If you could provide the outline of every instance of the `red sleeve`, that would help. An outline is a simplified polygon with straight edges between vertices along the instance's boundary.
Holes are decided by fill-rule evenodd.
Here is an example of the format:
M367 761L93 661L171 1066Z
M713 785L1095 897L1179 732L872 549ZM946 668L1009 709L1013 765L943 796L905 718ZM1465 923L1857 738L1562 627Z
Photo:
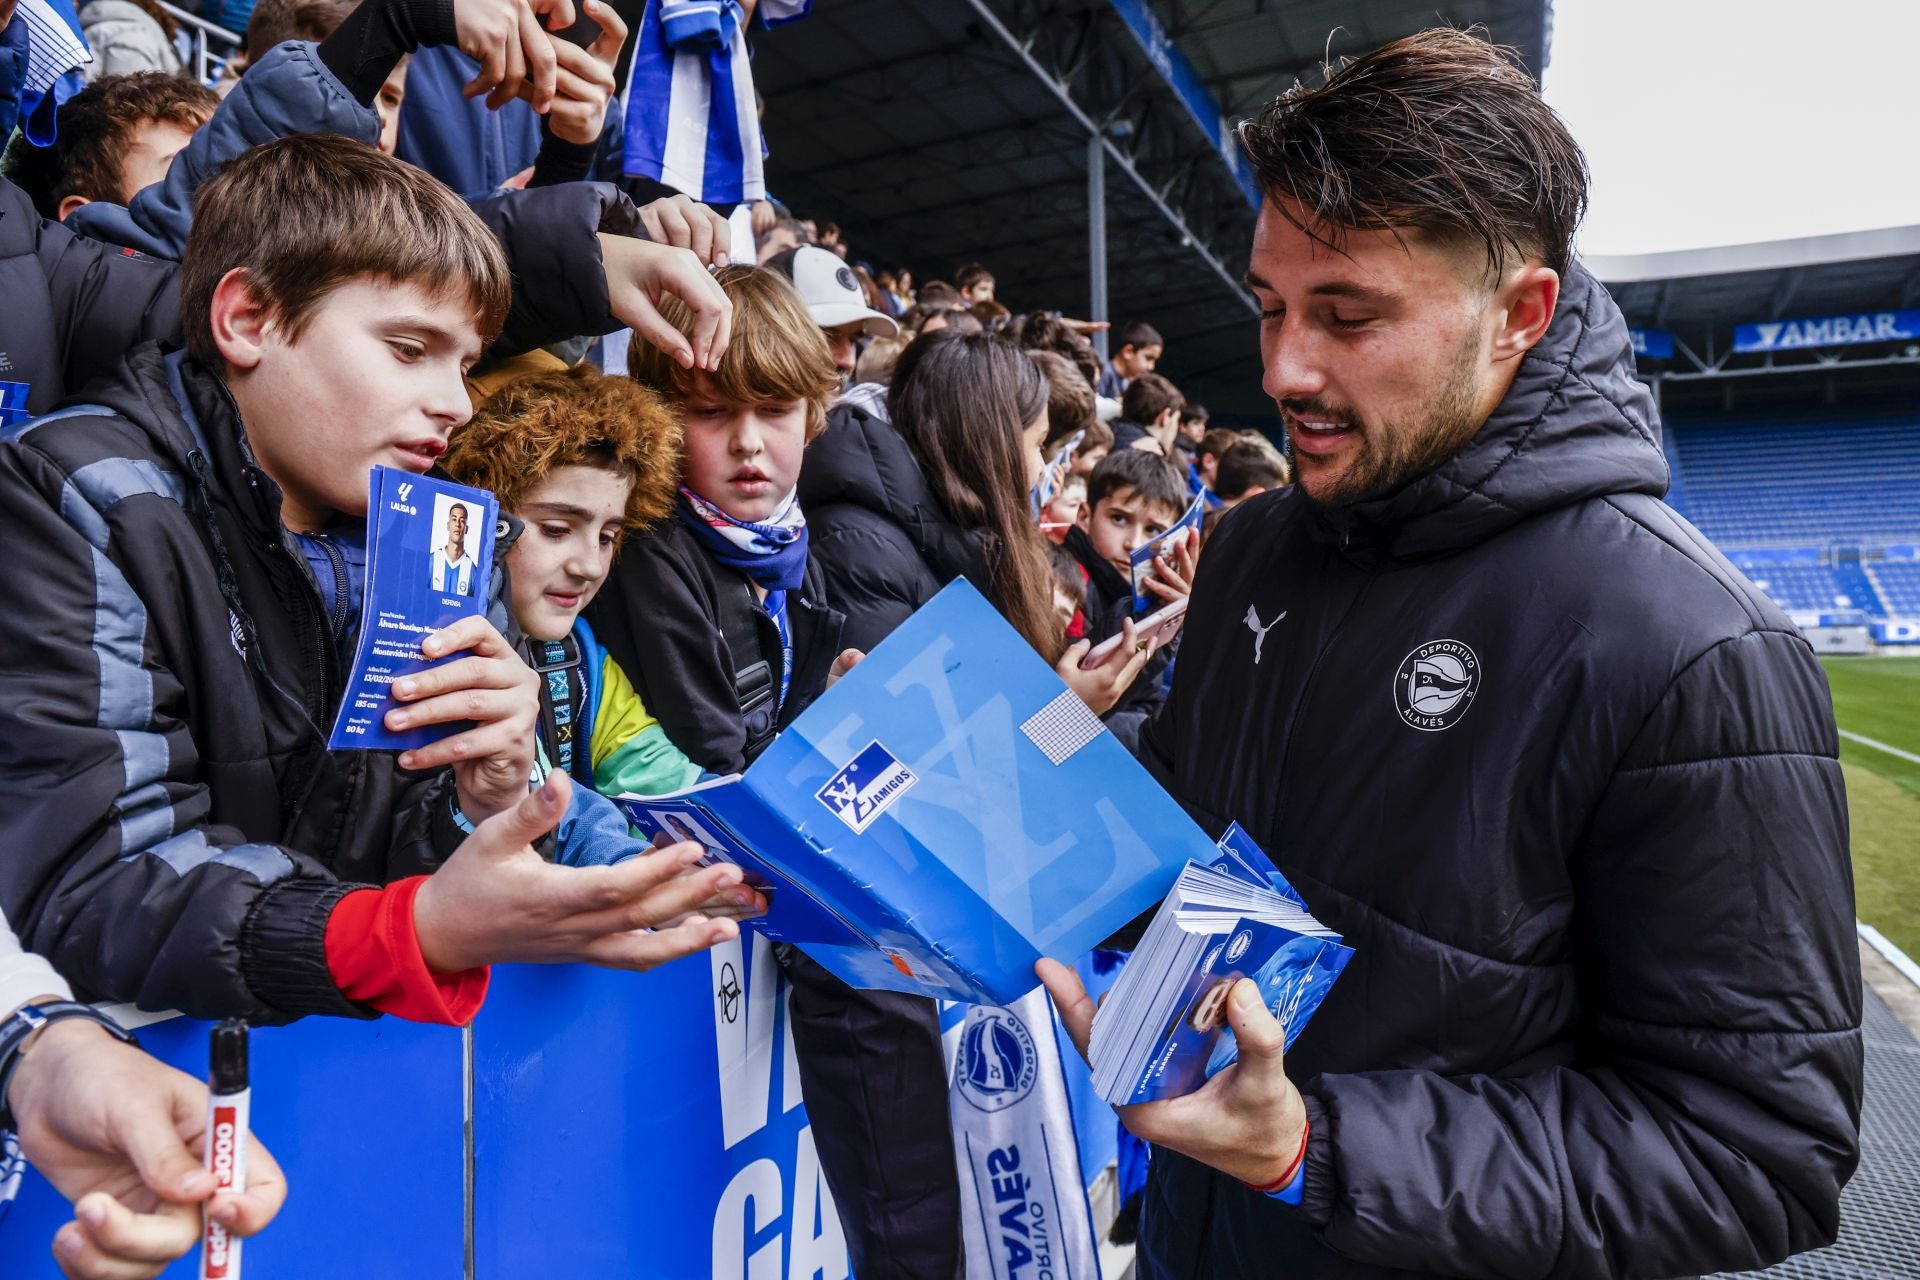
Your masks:
M388 1014L412 1021L461 1026L471 1021L483 1004L489 982L490 968L480 967L450 974L437 974L429 969L419 948L413 917L413 902L427 876L416 876L376 889L359 889L341 898L329 917L324 940L328 969L344 996Z

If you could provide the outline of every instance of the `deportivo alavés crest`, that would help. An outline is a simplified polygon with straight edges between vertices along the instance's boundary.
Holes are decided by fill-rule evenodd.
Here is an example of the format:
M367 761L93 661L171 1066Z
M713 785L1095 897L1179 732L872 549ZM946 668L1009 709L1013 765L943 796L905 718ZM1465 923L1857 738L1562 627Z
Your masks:
M1423 643L1405 657L1396 672L1393 694L1396 708L1403 722L1416 729L1431 732L1447 729L1464 717L1480 687L1481 671L1479 660L1471 648L1456 640L1444 639Z

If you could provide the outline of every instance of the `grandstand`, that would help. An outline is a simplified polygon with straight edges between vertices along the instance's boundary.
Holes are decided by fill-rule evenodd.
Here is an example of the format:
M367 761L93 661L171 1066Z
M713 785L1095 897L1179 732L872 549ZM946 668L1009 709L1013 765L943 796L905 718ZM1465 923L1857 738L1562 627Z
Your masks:
M1882 645L1920 644L1920 310L1920 226L1717 249L1589 260L1635 327L1641 368L1661 402L1666 454L1673 481L1668 499L1804 628L1847 628Z
M792 205L835 220L861 250L879 261L912 263L925 280L975 258L992 266L1009 305L1055 307L1095 320L1149 319L1168 341L1160 371L1211 409L1217 424L1268 427L1275 420L1251 337L1257 309L1241 278L1259 200L1250 171L1233 138L1231 126L1302 77L1315 80L1323 58L1351 55L1431 25L1443 15L1430 0L1288 0L886 0L834 0L767 41L754 78L766 106L768 189ZM1445 21L1482 24L1538 72L1546 63L1552 22L1548 0L1473 0L1445 7Z

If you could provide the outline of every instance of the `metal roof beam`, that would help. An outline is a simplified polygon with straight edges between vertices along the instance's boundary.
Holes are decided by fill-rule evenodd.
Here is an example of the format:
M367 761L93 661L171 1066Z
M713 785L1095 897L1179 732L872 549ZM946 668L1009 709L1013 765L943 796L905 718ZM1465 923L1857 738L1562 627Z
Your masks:
M1065 167L1056 162L1085 148L1084 134L1075 140L1054 129L1039 130L1005 130L988 139L963 143L932 143L911 153L835 164L809 166L810 175L843 192L850 201L884 193L911 191L927 183L960 178L970 186L984 178L1003 183L1013 178L1033 182L1036 164L1043 164L1049 176ZM994 198L992 192L971 198Z
M1182 213L1172 208L1135 165L1131 157L1121 151L1101 125L1096 123L1067 89L1004 24L984 0L966 0L988 29L1014 54L1089 135L1099 137L1112 165L1139 189L1156 211L1182 238L1233 296L1240 300L1250 314L1258 312L1257 304L1238 278L1191 227Z

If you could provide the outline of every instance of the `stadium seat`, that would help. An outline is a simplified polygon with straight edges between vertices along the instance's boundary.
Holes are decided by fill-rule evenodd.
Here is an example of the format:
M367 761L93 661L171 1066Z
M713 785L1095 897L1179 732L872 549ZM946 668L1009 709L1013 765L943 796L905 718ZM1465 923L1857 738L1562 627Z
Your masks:
M1673 494L1676 507L1722 548L1796 543L1880 543L1920 536L1920 421L1671 425L1670 457L1682 481Z
M1668 424L1664 446L1674 481L1667 499L1784 609L1793 614L1863 614L1870 618L1920 618L1920 531L1920 421L1878 421ZM1836 545L1860 549L1844 558L1833 553Z

